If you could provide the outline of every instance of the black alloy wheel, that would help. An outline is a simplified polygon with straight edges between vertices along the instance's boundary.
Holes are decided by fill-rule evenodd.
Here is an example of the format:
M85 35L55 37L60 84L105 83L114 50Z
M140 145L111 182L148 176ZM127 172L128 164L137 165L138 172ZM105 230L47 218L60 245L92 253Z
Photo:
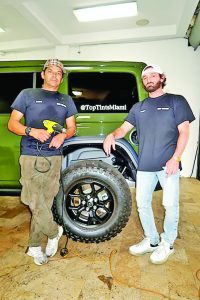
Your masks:
M132 202L130 190L123 176L112 166L106 163L99 161L84 161L76 162L64 171L62 176L63 188L62 185L52 207L55 221L63 226L65 234L76 241L85 242L102 242L110 239L118 234L126 224L131 213Z

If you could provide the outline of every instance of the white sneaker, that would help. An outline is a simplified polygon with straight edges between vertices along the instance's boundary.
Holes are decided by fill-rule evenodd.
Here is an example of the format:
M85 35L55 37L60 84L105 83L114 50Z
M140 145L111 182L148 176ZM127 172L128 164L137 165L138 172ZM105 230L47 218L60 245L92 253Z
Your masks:
M129 248L129 253L133 255L138 256L142 255L146 253L152 252L156 250L158 246L156 245L157 246L152 246L150 243L150 238L144 238L141 242L137 244L130 247Z
M58 233L56 237L52 239L49 239L48 237L48 242L46 248L46 252L45 250L47 257L51 257L55 255L57 251L58 247L58 243L63 233L63 229L62 226L58 226Z
M34 258L34 261L36 265L42 265L47 263L48 261L48 259L45 253L43 252L42 251L40 246L36 247L29 247L27 252L27 256L28 255Z
M159 245L156 250L152 253L150 257L150 261L154 264L161 264L167 261L168 257L175 252L174 251L173 247L171 250L169 243L163 240L159 244Z

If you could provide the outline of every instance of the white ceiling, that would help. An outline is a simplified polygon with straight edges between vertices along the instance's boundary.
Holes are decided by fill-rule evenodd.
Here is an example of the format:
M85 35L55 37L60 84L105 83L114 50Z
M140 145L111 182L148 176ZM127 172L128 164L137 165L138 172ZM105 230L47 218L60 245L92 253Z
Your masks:
M184 37L193 15L199 0L137 0L139 14L135 17L83 23L79 23L73 14L73 8L83 7L91 5L128 2L126 0L122 1L118 0L36 0L0 0L0 27L4 28L5 32L0 34L0 52L25 51L36 49L52 48L57 46L66 45L70 46L92 44L134 42L156 40ZM142 19L149 19L149 24L145 26L138 26L136 22Z

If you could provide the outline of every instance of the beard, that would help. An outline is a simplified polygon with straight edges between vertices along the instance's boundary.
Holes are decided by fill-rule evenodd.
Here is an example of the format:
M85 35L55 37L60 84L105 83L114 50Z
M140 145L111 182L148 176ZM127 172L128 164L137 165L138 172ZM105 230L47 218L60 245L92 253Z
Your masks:
M159 81L155 83L153 83L151 82L146 85L144 85L145 90L148 92L154 92L161 87L162 87L162 83L163 82Z

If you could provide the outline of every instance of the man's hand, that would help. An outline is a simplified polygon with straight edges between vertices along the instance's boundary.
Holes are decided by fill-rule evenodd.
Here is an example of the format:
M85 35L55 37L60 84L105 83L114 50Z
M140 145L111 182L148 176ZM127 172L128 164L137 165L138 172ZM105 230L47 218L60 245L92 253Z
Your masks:
M65 139L66 139L66 133L60 133L56 135L56 137L55 135L51 141L50 146L49 144L49 148L54 147L57 149L59 149L62 144L63 144Z
M31 128L31 131L29 135L34 138L38 140L43 143L43 142L47 141L50 137L51 136L45 129L41 129Z
M177 161L173 158L171 158L171 159L167 161L166 166L166 172L168 176L169 176L178 172L179 168L179 162Z
M121 126L114 131L113 132L113 133L108 134L104 141L103 146L103 148L106 154L109 155L110 155L111 151L111 147L114 151L115 149L115 139L123 138L133 127L133 125L126 121L121 125Z
M115 149L115 139L112 133L108 135L107 136L104 141L103 146L103 148L106 154L109 155L110 155L111 151L111 147L112 147L114 151Z

